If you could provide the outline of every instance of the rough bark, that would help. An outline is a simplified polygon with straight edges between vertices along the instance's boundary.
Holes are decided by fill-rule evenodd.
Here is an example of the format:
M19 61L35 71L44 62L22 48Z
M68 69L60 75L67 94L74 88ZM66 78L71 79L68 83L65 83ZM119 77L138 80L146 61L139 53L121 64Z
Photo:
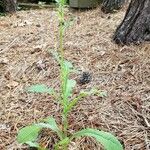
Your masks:
M125 0L103 0L102 5L102 11L105 13L110 13L121 8L125 2Z
M144 41L150 41L150 0L132 0L127 11L124 19L120 25L117 29L114 35L114 41L118 44L129 44L131 43L138 44Z
M17 8L17 1L15 0L2 0L2 5L4 12L8 13L12 13L16 12Z

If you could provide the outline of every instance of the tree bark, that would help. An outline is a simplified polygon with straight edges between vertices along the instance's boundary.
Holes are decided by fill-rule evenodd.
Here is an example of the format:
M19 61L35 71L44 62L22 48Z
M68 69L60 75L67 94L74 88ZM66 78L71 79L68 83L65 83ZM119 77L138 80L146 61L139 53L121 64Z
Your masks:
M2 5L4 12L8 13L12 13L16 12L17 8L17 1L15 0L2 0L2 3L3 7Z
M132 0L126 13L125 17L123 21L117 29L114 35L114 41L118 44L129 44L131 43L138 44L144 41L150 41L150 0Z
M104 13L110 13L121 8L125 2L125 0L103 0L102 4L102 8L101 8Z

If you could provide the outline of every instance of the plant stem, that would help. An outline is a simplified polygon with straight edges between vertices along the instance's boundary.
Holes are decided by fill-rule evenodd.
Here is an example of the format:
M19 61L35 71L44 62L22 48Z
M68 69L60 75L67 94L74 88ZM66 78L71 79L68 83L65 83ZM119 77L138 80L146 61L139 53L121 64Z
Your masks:
M63 124L64 136L67 137L67 133L68 125L68 117L67 119L68 114L64 112L63 113Z
M62 117L63 128L64 134L64 138L68 137L67 136L68 122L68 117L67 119L68 113L66 111L67 106L67 102L65 94L66 86L66 78L67 78L65 73L63 72L65 72L64 59L64 51L63 47L64 35L64 6L60 4L59 7L59 11L58 9L59 13L59 44L61 61L60 63L61 67L60 73L61 79L61 88L62 92L61 90L62 95L61 96L63 108Z

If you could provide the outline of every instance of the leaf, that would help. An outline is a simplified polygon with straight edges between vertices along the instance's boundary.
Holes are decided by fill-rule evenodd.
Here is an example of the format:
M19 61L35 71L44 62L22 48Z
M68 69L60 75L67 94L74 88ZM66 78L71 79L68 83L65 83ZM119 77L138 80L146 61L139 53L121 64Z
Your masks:
M45 5L46 3L47 2L43 2L39 1L38 4L41 5Z
M72 91L76 84L76 81L71 79L69 80L67 80L66 92L65 93L66 97L72 96L71 95Z
M66 70L70 70L74 68L73 67L72 63L66 60L65 59L64 64Z
M41 123L35 124L38 126L42 128L48 128L56 132L57 132L58 135L61 139L63 135L62 131L58 128L58 127L54 118L53 117L49 117L43 120L45 123Z
M50 50L55 60L60 64L61 60L60 61L60 57L57 51L55 50Z
M94 95L102 97L107 97L107 92L106 91L102 91L95 88L93 88L89 91L82 91L80 92L86 94L90 96L90 95Z
M101 91L98 95L98 96L103 97L107 97L107 92L105 91Z
M79 96L78 96L71 101L70 102L67 108L67 112L71 110L77 103L80 99L87 96L87 94L81 93L80 92Z
M32 126L27 126L21 129L18 134L17 137L17 141L20 143L25 143L30 141L33 142L37 139L38 136L40 131L41 131L42 128L35 125L30 125Z
M71 140L67 137L65 138L59 142L58 141L58 145L68 145L68 144L70 141Z
M54 90L52 88L48 88L46 85L42 84L39 84L35 85L30 86L32 87L27 88L28 93L29 92L40 93L47 93L51 94Z
M65 21L64 25L64 29L66 29L73 25L74 21L74 18L70 18L70 20L66 21Z
M95 88L92 88L90 92L89 93L91 96L92 94L95 95L102 97L107 97L107 92L106 91L102 91Z
M67 137L57 143L56 146L57 147L63 145L68 145L70 141L71 140Z
M88 129L84 129L78 132L73 135L72 139L76 137L80 137L85 136L93 137L99 142L103 145L106 150L123 150L123 147L122 146L116 137L109 133L108 132L100 131L96 129L86 128Z
M54 0L58 3L61 1L59 0Z
M65 5L65 4L67 0L54 0L60 5Z
M31 147L34 147L39 148L40 147L38 143L29 141L25 143L27 144Z
M66 60L64 60L62 67L63 78L66 80L67 80L70 72L72 72L73 68L73 67L72 63Z
M54 118L53 117L49 117L43 120L45 121L45 122L52 126L52 130L57 131L55 132L59 131L59 129Z

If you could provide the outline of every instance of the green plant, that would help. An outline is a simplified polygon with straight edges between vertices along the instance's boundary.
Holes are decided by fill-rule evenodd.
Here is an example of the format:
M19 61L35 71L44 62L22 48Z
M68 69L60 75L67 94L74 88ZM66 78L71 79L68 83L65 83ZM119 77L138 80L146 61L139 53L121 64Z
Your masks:
M31 147L35 147L39 150L45 150L47 149L36 142L36 141L40 132L43 128L47 128L52 130L53 131L58 135L59 139L58 143L55 143L54 148L56 150L62 149L63 150L67 150L69 144L74 138L78 138L83 136L87 136L95 138L95 139L103 145L106 150L123 150L122 146L115 136L109 133L95 129L87 128L72 134L69 133L68 124L68 117L69 113L79 100L82 98L92 94L104 95L106 93L102 93L95 89L91 89L89 92L81 91L77 97L71 100L69 100L71 97L73 92L72 91L76 84L76 80L69 79L69 74L75 70L70 62L69 62L64 59L63 42L64 32L67 25L68 27L68 22L65 21L64 16L64 10L66 2L66 0L55 0L58 4L59 29L59 53L53 53L55 57L60 65L60 77L61 83L60 92L58 95L53 88L49 88L45 85L37 84L39 85L34 85L26 89L30 92L45 93L51 94L54 98L58 100L62 107L62 129L60 129L55 120L53 117L49 117L43 120L42 122L30 125L23 128L19 131L17 138L18 142L22 144L27 144Z

